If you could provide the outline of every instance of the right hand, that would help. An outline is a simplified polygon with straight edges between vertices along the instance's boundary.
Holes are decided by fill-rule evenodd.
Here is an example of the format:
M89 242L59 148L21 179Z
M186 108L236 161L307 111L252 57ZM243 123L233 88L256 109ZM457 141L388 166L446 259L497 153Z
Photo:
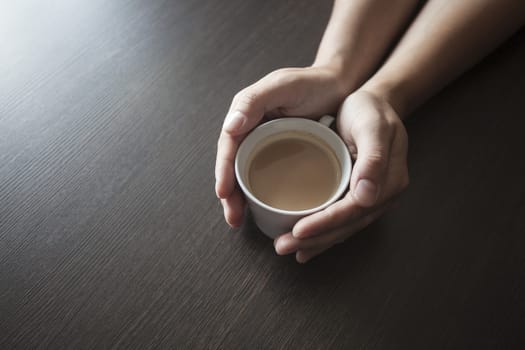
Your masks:
M346 96L349 92L337 70L327 67L309 67L307 68L287 68L274 71L236 94L225 119L218 142L215 172L216 182L215 188L217 196L221 199L225 219L230 226L237 227L242 224L245 202L244 198L237 185L234 170L234 160L239 145L246 135L262 121L263 117L272 118L276 117L295 116L310 118L317 118L325 114L335 113Z
M381 93L372 89L368 91L361 88L346 98L341 107L337 118L339 134L348 147L351 155L355 161L352 170L348 193L329 207L303 218L297 222L291 231L275 239L276 252L281 255L295 253L297 262L305 262L327 250L334 245L341 242L362 229L381 216L409 184L409 176L407 164L408 137L404 126L392 103Z

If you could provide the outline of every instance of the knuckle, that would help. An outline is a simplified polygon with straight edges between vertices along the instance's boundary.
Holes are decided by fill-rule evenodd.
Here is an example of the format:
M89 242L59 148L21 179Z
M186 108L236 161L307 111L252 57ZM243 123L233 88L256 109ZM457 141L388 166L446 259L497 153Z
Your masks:
M329 207L324 210L324 212L325 220L330 223L330 222L334 222L334 221L336 218L336 214L333 208L331 207Z
M383 162L384 157L384 153L383 151L379 149L375 149L367 154L367 161L369 161L371 163L379 164Z
M383 136L386 137L391 137L394 133L395 128L396 130L396 121L392 119L387 118L384 114L385 113L381 113L379 116L379 122L378 122L372 126L377 129L378 134Z
M326 220L329 223L338 225L346 221L351 215L351 210L358 210L358 208L352 208L351 202L344 199L324 209L324 212Z
M390 126L398 128L399 127L403 127L403 124L399 117L396 116L398 115L394 115L389 113L385 113L385 117L388 124Z
M241 97L243 93L244 89L239 91L234 95L234 96L232 100L232 105L235 105L237 102Z
M294 72L294 69L290 68L281 68L273 71L268 74L267 77L276 78L274 77L279 77L284 75L288 75Z
M335 221L336 220L338 216L336 210L331 206L327 207L324 212L325 214L326 220L331 223Z
M294 84L295 83L299 80L299 76L295 70L291 68L284 68L271 72L267 77L271 82L271 83L279 86L290 85Z
M259 97L259 94L251 88L249 87L240 91L235 95L234 100L235 104L238 106L248 106L253 104L256 103Z
M384 156L384 152L380 150L376 150L374 151L369 153L364 160L365 165L368 167L373 169L382 168L386 165L385 157Z

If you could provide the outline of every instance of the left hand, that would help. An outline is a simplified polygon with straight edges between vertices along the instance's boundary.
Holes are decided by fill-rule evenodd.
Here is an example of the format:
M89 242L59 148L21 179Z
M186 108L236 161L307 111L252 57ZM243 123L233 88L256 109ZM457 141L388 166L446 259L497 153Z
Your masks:
M367 91L358 90L346 98L341 107L337 119L338 128L340 135L348 146L351 155L355 162L352 172L349 192L340 200L323 210L306 217L297 222L292 231L279 237L274 240L276 252L281 255L295 253L297 262L305 262L344 240L364 228L383 214L393 201L407 186L409 182L407 163L408 140L405 128L398 115L384 97Z
M228 115L225 120L218 142L216 164L216 194L221 200L224 210L224 217L230 226L237 227L242 223L245 205L245 199L237 184L234 172L234 161L237 150L241 142L248 133L259 124L263 117L276 117L297 116L312 118L335 111L347 95L347 84L340 73L337 67L325 66L316 66L303 68L288 68L280 69L269 74L250 86L240 91L234 98Z

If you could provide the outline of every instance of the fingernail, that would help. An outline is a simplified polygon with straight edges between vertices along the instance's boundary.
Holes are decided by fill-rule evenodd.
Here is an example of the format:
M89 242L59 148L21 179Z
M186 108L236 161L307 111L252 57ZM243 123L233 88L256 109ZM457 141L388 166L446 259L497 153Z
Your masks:
M277 254L279 255L281 254L282 244L279 239L275 239L274 242L274 248Z
M355 190L353 194L358 203L365 206L372 206L376 202L378 194L378 190L376 185L372 181L364 179L359 180Z
M308 259L306 259L304 254L298 251L296 254L296 261L301 264L307 263Z
M246 121L246 117L243 112L237 111L233 111L227 115L224 125L224 129L229 132L234 132L240 130Z
M277 239L275 242L275 250L278 255L281 255L286 254L286 243L285 241L281 239Z

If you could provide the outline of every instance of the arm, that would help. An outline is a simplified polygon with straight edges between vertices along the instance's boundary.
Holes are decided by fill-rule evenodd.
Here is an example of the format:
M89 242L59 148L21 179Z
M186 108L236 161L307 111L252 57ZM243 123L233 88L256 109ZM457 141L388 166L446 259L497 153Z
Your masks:
M325 66L330 67L338 73L344 85L347 94L355 90L371 76L387 53L387 49L392 45L394 40L406 26L417 5L418 0L370 1L359 1L335 0L330 20L323 37L313 66Z
M525 0L429 0L381 68L360 88L345 99L338 116L338 129L356 159L352 174L349 194L338 202L324 210L302 219L295 226L292 232L279 237L275 245L278 253L284 254L295 253L298 261L306 261L355 233L380 216L390 203L408 184L407 155L407 137L401 119L423 101L481 58L522 25L525 19Z
M392 54L381 68L365 85L363 89L385 97L396 111L403 117L457 76L478 61L519 28L525 21L525 0L472 0L462 1L430 0L408 30Z
M275 117L293 116L318 117L324 114L335 112L345 97L368 78L385 55L393 40L409 19L418 0L355 0L349 1L337 0L334 5L332 15L318 52L317 57L312 67L282 69L271 73L252 85L237 93L233 100L223 125L218 144L215 173L216 177L216 192L223 206L225 219L233 227L240 225L243 218L244 198L235 185L234 160L238 146L246 134L258 124L264 115Z

